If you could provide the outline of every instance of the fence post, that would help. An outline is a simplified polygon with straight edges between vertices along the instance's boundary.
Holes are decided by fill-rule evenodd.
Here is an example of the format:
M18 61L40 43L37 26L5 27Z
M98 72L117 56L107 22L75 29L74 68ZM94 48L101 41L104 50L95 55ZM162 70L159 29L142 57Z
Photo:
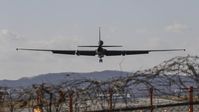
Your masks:
M151 87L149 93L150 91L150 100L151 112L153 112L154 107L153 104L153 87Z
M193 112L193 88L192 85L189 89L189 112Z
M109 112L112 112L112 102L113 92L111 88L109 88Z
M70 91L69 94L69 112L73 112L73 92Z
M52 112L52 103L53 93L50 93L50 105L49 103L50 107L50 110L48 111Z

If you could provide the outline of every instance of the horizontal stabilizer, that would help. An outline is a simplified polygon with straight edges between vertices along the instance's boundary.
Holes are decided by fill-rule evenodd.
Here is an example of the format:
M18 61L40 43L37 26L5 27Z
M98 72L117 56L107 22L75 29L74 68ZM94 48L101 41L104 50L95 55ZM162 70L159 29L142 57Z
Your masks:
M80 47L100 47L98 46L94 46L90 45L92 46L77 46Z
M103 45L105 46L101 46L104 47L123 47L119 45ZM100 47L98 46L77 46L80 47Z
M104 47L123 47L120 45L104 45L106 46L101 46Z

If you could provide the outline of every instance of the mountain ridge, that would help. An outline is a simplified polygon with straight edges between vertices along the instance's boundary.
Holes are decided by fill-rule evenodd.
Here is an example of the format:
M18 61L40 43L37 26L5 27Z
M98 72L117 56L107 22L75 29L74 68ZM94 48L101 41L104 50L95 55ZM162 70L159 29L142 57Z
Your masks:
M86 79L101 80L107 80L112 78L126 76L130 74L130 72L118 71L110 70L106 70L104 71L99 71L83 73L75 72L68 72L52 73L42 74L31 77L23 77L17 80L11 80L3 79L5 80L0 80L0 86L5 87L22 87L33 86L31 85L36 84L47 83L54 84L56 85L68 80Z

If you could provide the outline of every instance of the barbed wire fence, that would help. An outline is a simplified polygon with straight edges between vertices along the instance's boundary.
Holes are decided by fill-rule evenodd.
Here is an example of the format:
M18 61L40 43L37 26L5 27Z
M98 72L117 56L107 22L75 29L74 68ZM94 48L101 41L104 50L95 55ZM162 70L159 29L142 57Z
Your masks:
M199 57L195 56L187 56L185 57L176 57L150 69L142 71L138 71L127 76L123 77L116 77L105 81L101 81L89 79L67 80L63 83L59 85L44 84L38 84L28 88L12 88L0 87L0 112L32 112L34 108L41 108L41 112L103 112L107 111L112 112L116 111L151 112L174 112L178 111L185 112L195 112L199 111Z

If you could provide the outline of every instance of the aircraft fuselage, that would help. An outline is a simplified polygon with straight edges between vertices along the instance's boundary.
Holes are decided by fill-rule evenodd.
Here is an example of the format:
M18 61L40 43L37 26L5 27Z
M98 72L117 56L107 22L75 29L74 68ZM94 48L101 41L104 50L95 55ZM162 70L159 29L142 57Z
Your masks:
M99 63L100 62L102 62L102 58L104 57L106 51L107 50L99 46L96 51L96 53L100 59Z

